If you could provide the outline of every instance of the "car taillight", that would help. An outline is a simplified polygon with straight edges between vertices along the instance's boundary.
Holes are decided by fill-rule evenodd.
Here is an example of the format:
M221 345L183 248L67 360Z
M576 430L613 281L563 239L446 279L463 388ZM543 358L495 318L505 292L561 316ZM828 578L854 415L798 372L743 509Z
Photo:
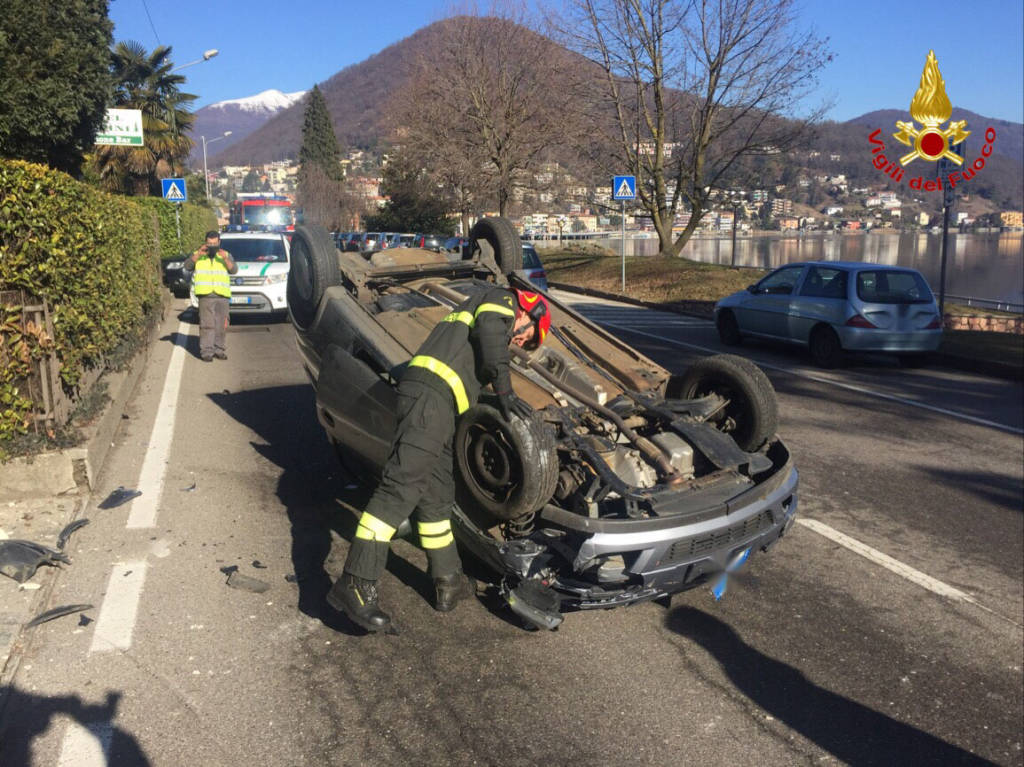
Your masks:
M846 321L845 325L850 327L869 328L876 328L877 326L872 323L860 314L856 314Z
M931 322L927 325L925 329L940 329L943 327L942 318L938 315L936 315Z

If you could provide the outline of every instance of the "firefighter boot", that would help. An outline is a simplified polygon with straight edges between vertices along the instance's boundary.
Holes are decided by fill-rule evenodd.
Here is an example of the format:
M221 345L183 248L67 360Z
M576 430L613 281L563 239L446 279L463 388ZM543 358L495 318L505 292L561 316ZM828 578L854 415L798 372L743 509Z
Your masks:
M460 571L447 576L441 576L434 579L436 595L435 609L442 612L448 612L454 609L457 603L462 599L475 595L476 591L476 581Z
M391 627L391 617L379 608L376 582L358 578L348 573L343 573L327 594L327 600L331 607L343 613L355 623L368 631L375 632L387 630Z

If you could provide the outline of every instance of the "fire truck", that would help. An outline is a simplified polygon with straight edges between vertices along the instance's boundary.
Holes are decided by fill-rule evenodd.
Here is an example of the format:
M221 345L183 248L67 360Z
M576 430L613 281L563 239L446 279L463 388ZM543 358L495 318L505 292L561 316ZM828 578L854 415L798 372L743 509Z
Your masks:
M230 206L228 231L294 231L294 216L291 201L284 195L261 193L239 193Z

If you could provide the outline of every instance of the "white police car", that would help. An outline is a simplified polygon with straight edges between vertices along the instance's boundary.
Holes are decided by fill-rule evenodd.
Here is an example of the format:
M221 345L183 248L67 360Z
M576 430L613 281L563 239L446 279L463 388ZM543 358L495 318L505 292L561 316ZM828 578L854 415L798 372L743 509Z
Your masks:
M284 234L273 232L223 232L220 247L229 252L239 267L237 274L230 276L231 288L230 312L240 314L284 314L287 310L286 291L288 274L290 266L290 243ZM189 293L192 307L198 307L198 300L193 287Z

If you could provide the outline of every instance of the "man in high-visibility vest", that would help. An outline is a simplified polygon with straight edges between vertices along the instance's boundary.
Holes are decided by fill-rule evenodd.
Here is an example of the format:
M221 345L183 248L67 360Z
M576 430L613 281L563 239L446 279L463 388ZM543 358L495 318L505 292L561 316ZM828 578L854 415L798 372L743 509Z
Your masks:
M399 525L414 512L421 544L425 550L435 587L435 609L450 612L458 601L475 593L475 583L463 573L450 524L454 496L452 446L456 417L476 403L482 387L492 384L504 419L529 416L533 409L514 394L511 383L509 343L528 348L539 346L550 328L550 307L539 293L494 287L466 300L437 325L409 363L397 389L397 430L382 479L360 518L342 573L326 597L330 605L370 632L389 629L392 619L380 608L376 583L384 572L391 539Z
M229 252L219 248L220 238L218 231L208 231L206 235L204 245L198 249L183 263L183 272L195 271L194 291L199 303L200 341L200 356L203 361L210 362L215 357L226 361L226 331L228 324L231 289L229 275L237 274L238 268Z

